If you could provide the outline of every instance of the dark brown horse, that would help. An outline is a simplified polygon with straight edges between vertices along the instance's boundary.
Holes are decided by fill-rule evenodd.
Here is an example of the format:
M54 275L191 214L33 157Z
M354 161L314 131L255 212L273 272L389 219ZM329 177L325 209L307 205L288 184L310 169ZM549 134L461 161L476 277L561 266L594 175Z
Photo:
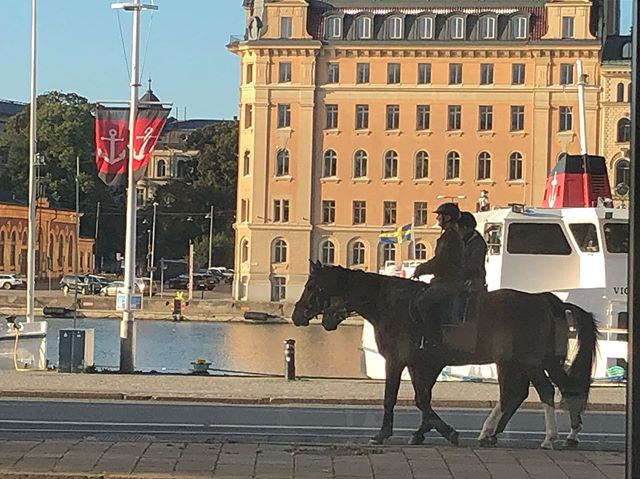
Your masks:
M335 330L343 319L355 312L373 324L378 351L386 360L386 373L383 422L380 430L370 441L380 443L393 434L393 414L403 369L407 367L411 375L417 406L423 414L419 429L413 433L410 443L419 445L424 439L424 434L434 428L453 443L457 445L458 433L441 419L431 407L431 391L440 372L447 365L459 365L496 363L500 388L500 402L486 420L479 438L482 444L495 444L497 434L503 431L511 417L528 395L530 381L538 391L545 410L546 437L541 447L551 448L556 435L553 381L560 389L571 414L571 430L567 442L577 444L577 434L581 427L581 413L587 400L598 334L593 315L572 304L564 303L551 293L531 294L508 289L489 292L478 307L478 345L474 354L450 350L421 350L417 347L420 333L411 310L414 296L428 286L420 282L333 266L323 266L319 263L312 263L311 272L300 299L295 306L292 318L296 326L306 326L313 317L323 314L322 324L326 330ZM565 354L556 353L557 336L567 338L570 331L564 311L570 311L576 323L579 345L578 352L569 370L564 370Z

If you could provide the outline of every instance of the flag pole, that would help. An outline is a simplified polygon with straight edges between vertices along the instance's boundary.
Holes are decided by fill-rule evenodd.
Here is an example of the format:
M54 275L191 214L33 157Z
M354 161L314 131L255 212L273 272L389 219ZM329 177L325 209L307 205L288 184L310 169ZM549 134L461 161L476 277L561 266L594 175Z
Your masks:
M36 85L37 79L36 61L37 57L36 40L37 0L32 0L31 35L31 77L30 132L29 176L28 226L27 276L27 297L26 322L35 322L35 276L36 272L35 257L36 233L36 171L37 141L37 89Z

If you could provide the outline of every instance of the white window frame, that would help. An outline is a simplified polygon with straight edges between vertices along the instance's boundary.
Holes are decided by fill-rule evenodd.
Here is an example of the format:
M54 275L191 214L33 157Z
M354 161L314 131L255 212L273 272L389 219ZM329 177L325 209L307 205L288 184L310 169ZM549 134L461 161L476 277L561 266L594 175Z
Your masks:
M423 16L418 19L418 38L424 40L433 38L433 18L431 17Z
M288 39L292 38L293 34L292 29L293 31L293 18L288 16L280 17L280 38L284 39Z
M358 39L372 39L372 19L367 16L362 16L357 19L356 26L356 33Z
M526 17L520 16L515 18L514 23L514 39L526 39L528 30L528 22Z
M561 19L561 38L566 39L571 39L575 38L575 17L571 16L563 16ZM565 30L565 19L568 25L570 24L570 29Z
M403 38L403 20L400 16L395 16L388 19L388 23L387 23L389 30L389 39L396 40Z
M450 19L451 33L451 39L456 40L460 40L465 38L465 21L464 17L457 16Z
M481 39L485 40L496 39L496 22L494 17L488 16L483 16L481 19L480 31L481 35L480 34ZM483 28L485 31L485 35L483 35Z
M341 38L342 36L342 19L337 16L332 16L327 18L327 23L325 29L325 36L332 39Z

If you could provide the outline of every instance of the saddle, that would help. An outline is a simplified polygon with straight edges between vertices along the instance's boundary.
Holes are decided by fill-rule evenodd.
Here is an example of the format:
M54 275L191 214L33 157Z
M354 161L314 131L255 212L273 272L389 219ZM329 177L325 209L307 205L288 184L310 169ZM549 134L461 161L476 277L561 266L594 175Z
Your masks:
M482 291L473 291L465 288L455 295L450 307L445 306L442 317L441 329L442 335L442 345L447 349L468 353L472 354L476 352L478 339L478 318L479 304L486 293Z

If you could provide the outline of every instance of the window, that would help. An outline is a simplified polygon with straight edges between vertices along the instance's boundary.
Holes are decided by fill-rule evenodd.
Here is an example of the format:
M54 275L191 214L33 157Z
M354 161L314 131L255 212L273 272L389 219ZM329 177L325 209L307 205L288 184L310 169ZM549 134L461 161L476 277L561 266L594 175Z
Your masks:
M512 181L523 180L523 157L519 152L515 152L510 154L509 158L508 171L508 180Z
M446 160L446 168L445 179L447 180L460 179L460 156L457 152L453 151L448 154Z
M321 248L321 262L324 264L335 264L335 247L332 241L327 240L322 243Z
M629 223L604 223L604 233L606 246L609 253L623 253L625 254L629 252Z
M386 130L395 130L399 129L399 115L400 109L399 105L387 105L386 110Z
M623 83L619 83L617 84L616 95L616 101L619 102L624 102L624 92L625 88Z
M449 64L449 84L462 84L462 64L457 63Z
M330 62L327 66L327 82L331 84L334 83L339 83L339 63L334 62Z
M332 104L326 106L326 129L338 129L338 105Z
M573 64L560 64L560 85L573 85L574 81L573 74L574 69L573 68Z
M60 235L58 243L58 250L57 263L59 268L62 268L64 263L64 258L63 247L64 239L62 235ZM13 267L15 264L15 232L12 235L12 240L10 246L11 246L10 253L10 263Z
M424 243L417 243L415 246L415 258L413 259L420 260L426 260L427 256L427 249Z
M621 159L616 162L615 167L615 185L617 186L622 184L628 187L630 186L630 164L629 160L625 159Z
M417 84L431 84L431 63L418 63L418 73Z
M519 16L512 20L513 36L516 39L526 39L528 35L528 23L526 17Z
M358 178L367 177L367 154L362 150L358 150L354 156L354 162L353 177Z
M574 17L570 16L562 16L562 30L561 34L563 39L569 39L574 38Z
M290 127L291 121L291 108L289 104L278 104L277 109L277 116L278 114L277 123L277 128L285 128Z
M241 245L241 262L244 262L243 263L248 261L249 253L249 242L246 238L242 240Z
M521 85L525 83L525 64L512 64L512 85Z
M430 105L417 105L416 110L416 130L428 130L430 127Z
M0 266L4 266L5 245L5 235L4 231L0 231ZM52 245L51 239L50 242L50 249Z
M326 28L325 32L326 38L333 39L342 37L342 21L340 17L331 17L327 19Z
M391 225L396 223L396 219L397 205L395 201L385 201L383 208L383 225Z
M417 24L418 34L418 39L433 39L433 18L429 17L420 17Z
M515 106L511 106L510 127L510 131L520 131L524 130L524 106L520 105Z
M391 17L388 21L387 25L389 30L389 39L403 39L403 21L401 17Z
M494 80L494 64L480 64L480 85L488 85L493 84Z
M245 79L246 83L252 83L253 81L253 65L254 64L250 63L246 65L245 72Z
M370 82L370 63L358 63L357 66L356 79L356 83L361 84Z
M279 276L275 276L271 278L271 301L277 302L278 301L284 301L286 298L286 278Z
M372 19L369 17L359 17L356 22L356 35L358 39L371 39L372 35Z
M360 241L356 241L352 246L351 251L351 265L365 265L365 253L366 252L364 244Z
M488 16L483 16L480 20L480 38L484 40L491 39L495 39L496 35L496 18Z
M289 155L288 150L284 149L282 150L278 150L276 157L276 172L275 176L285 176L289 175Z
M429 159L427 151L417 151L415 158L415 169L414 178L419 179L428 178L429 172Z
M492 106L485 105L481 105L479 108L479 131L485 131L492 130Z
M500 255L501 251L502 239L502 224L486 224L484 238L487 244L487 251L489 255Z
M389 63L387 66L387 84L399 84L401 76L401 67L399 63Z
M599 245L596 228L595 224L589 223L577 223L575 224L570 224L569 228L579 248L583 252L599 252Z
M157 161L156 168L156 176L160 178L164 177L166 174L166 162L162 159Z
M323 160L322 177L335 177L337 173L337 155L335 151L330 149L325 152Z
M9 256L9 262L10 266L15 267L16 263L16 258L17 244L16 246L17 240L16 233L15 231L11 233L10 239ZM58 258L59 266L63 266L63 249L62 251L63 243L63 238L61 235L59 243L59 254Z
M631 59L632 57L632 44L631 42L627 42L622 46L621 55L623 59Z
M68 249L68 266L69 268L73 268L74 264L74 242L73 237L69 236ZM26 241L23 237L23 246L26 242Z
M273 222L281 222L285 223L289 221L289 199L275 199L274 201Z
M250 128L252 125L252 118L253 106L249 104L248 104L246 105L245 105L244 126L246 128Z
M392 244L386 243L382 245L383 259L383 264L387 262L388 261L395 261L396 253L396 249L395 244Z
M288 39L292 37L292 18L290 17L281 17L280 20L280 38L284 39Z
M491 155L487 152L483 152L478 155L477 176L477 180L487 180L491 178Z
M427 224L428 216L428 209L427 202L414 202L414 226L422 226Z
M180 159L177 163L176 172L176 176L179 178L183 178L187 176L187 165L186 161Z
M561 106L559 109L559 131L570 131L572 128L572 108L567 106Z
M292 67L290 62L279 62L279 74L278 79L279 83L284 83L291 82Z
M629 119L625 118L621 118L617 124L617 142L629 142L631 138L631 123Z
M137 197L136 202L138 206L141 206L145 204L145 190L142 188L137 188L136 191L136 195Z
M366 201L353 201L353 224L364 224L366 221Z
M451 19L449 24L450 26L451 36L450 34L451 39L464 39L465 32L464 29L464 17L455 17Z
M367 129L369 125L369 105L356 105L356 122L355 129Z
M384 161L384 178L388 179L391 178L398 178L398 154L394 151L389 151L385 154Z
M507 250L509 254L548 255L570 255L572 250L559 224L539 223L513 223L508 227L507 238Z
M278 239L274 241L273 256L273 263L283 263L287 262L287 246L286 242L282 239Z
M322 223L326 224L335 223L335 200L322 200Z
M461 105L448 105L448 124L447 128L449 131L460 130L461 128Z
M250 173L250 152L246 149L243 155L243 175L247 177Z

